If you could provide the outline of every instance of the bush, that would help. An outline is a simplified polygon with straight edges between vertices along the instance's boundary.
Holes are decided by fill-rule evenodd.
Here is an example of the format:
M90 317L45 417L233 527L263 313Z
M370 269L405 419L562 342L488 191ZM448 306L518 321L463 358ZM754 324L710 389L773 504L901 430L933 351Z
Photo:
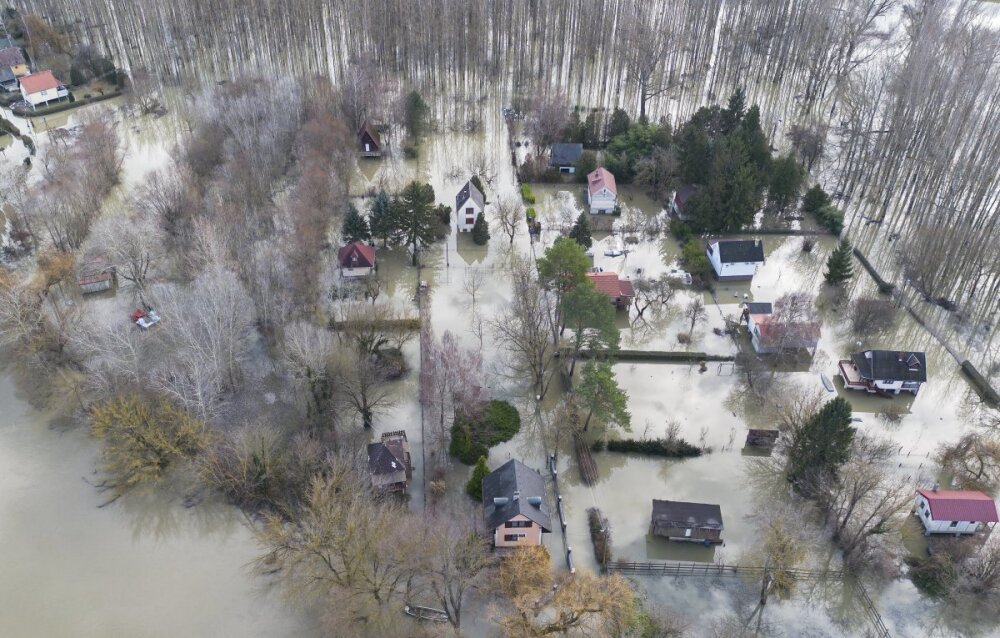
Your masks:
M712 267L702 243L696 237L691 237L684 245L682 251L682 259L688 271L696 278L700 280L701 285L707 285L712 273Z
M622 440L610 440L607 444L607 450L615 452L634 453L673 458L681 458L698 457L703 453L700 449L682 439L669 440L665 439L651 439L647 440L626 439Z
M520 430L520 417L516 408L506 401L492 400L483 406L479 412L469 417L457 413L452 429L452 438L449 450L451 455L467 465L472 465L481 457L487 457L489 448L511 439Z
M610 563L613 559L611 548L611 532L609 523L597 508L588 508L587 513L591 538L594 548L595 556L602 567Z
M957 577L957 572L949 557L942 554L936 554L923 559L910 557L905 560L910 567L910 577L915 586L921 591L931 597L942 597L949 593Z
M436 212L442 224L450 226L451 222L451 213L452 211L451 207L443 204L439 204L436 209Z
M528 207L526 211L526 218L529 223L534 221L536 219L537 215L536 211L534 207Z
M693 237L693 231L690 226L690 225L685 222L677 220L672 220L669 224L671 235L676 239L683 244Z
M419 156L419 152L417 146L411 143L408 143L403 145L404 156L409 159L415 159Z
M536 204L536 198L532 191L531 187L527 184L521 184L520 190L522 198L526 204Z
M478 501L482 501L482 481L490 472L485 456L479 456L472 474L466 485L466 492L472 498Z
M582 183L586 183L588 174L596 169L598 165L596 154L592 151L584 151L577 163L575 169L576 180Z
M490 238L488 224L482 212L479 212L476 218L472 231L472 239L476 245L486 245Z
M839 209L831 205L822 208L815 214L818 223L835 235L839 236L843 229L844 213Z

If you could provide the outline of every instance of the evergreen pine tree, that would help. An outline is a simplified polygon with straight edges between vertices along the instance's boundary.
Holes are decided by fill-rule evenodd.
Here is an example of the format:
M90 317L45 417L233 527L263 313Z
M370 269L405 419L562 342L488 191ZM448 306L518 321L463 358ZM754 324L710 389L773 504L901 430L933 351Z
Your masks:
M592 246L592 240L591 231L586 213L581 212L574 224L568 236L587 250Z
M838 246L831 255L827 263L827 270L824 274L825 281L831 285L838 285L848 280L853 276L852 257L852 249L851 245L847 239L842 239Z
M477 215L472 231L472 240L478 245L486 245L490 238L490 235L487 222L482 212Z
M371 205L369 216L369 227L372 236L383 241L383 247L387 246L390 242L395 243L399 230L399 225L395 215L396 211L392 204L392 200L385 190L380 190L376 195Z
M838 467L848 460L856 429L851 424L852 406L847 400L839 397L828 402L802 426L800 430L792 434L788 455L787 478L801 494L808 496L815 481L831 474L835 477Z
M476 463L471 476L466 485L466 490L469 496L478 501L482 501L482 484L483 480L490 472L486 458L481 456Z
M727 106L721 113L722 125L722 134L728 134L734 131L740 124L746 114L746 103L744 91L741 87L738 87L730 97Z
M801 207L803 212L810 214L815 215L822 209L830 204L831 200L829 196L818 183L806 191L802 199Z
M631 125L631 121L626 111L620 108L616 108L613 112L608 125L607 135L609 139L627 133Z
M784 213L798 198L804 176L803 172L797 160L791 152L771 162L767 199L772 209L779 213Z
M348 210L343 223L342 232L342 236L345 243L349 243L357 241L367 241L371 239L371 234L367 220L362 216L354 204L349 204Z

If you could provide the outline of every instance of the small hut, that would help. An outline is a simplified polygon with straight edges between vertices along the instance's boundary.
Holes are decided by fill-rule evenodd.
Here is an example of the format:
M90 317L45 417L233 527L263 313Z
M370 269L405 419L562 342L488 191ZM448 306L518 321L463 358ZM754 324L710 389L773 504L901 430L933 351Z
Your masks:
M114 283L114 268L106 257L102 255L92 255L84 258L77 269L77 281L82 294L88 294L110 290Z
M651 530L654 535L666 537L670 540L702 543L706 545L722 543L721 534L723 527L720 505L687 502L658 500L653 499Z
M748 432L745 445L748 447L760 448L769 450L773 448L779 436L779 430L763 429L750 429Z
M405 492L412 475L411 452L405 431L401 430L383 433L379 442L369 444L367 448L368 463L373 485L376 491L383 492Z

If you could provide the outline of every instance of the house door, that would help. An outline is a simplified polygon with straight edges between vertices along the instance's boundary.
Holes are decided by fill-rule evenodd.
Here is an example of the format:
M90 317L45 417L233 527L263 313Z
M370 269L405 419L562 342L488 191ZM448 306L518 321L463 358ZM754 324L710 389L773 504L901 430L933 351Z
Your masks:
M365 145L365 152L369 152L371 151L370 146L370 144L366 142Z
M689 528L685 530L685 536L686 538L690 538L692 535L692 529Z
M466 225L473 225L475 221L475 217L474 210L471 206L466 209Z

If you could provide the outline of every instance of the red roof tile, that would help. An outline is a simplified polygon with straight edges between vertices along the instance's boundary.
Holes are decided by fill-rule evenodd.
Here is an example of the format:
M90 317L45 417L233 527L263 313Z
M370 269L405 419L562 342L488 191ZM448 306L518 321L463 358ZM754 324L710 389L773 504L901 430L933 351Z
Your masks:
M798 322L786 324L774 319L773 315L756 315L750 315L758 327L760 335L760 342L764 345L782 344L791 347L815 347L821 335L821 329L820 324L813 322Z
M338 262L343 267L353 268L374 267L376 258L375 255L375 248L357 240L340 249L338 253Z
M998 516L995 502L992 497L980 491L964 490L941 490L937 491L921 489L917 492L928 501L930 507L932 520L941 521L959 521L998 522Z
M587 276L598 290L608 295L611 299L616 300L620 297L634 297L634 290L632 284L629 280L621 280L615 272L600 272L598 273L587 273Z
M593 194L605 187L617 196L617 190L615 178L613 174L604 168L601 167L588 174L588 184L589 192Z
M43 71L25 76L20 79L20 83L23 90L29 94L36 93L46 90L55 89L63 84L53 75L52 71Z

